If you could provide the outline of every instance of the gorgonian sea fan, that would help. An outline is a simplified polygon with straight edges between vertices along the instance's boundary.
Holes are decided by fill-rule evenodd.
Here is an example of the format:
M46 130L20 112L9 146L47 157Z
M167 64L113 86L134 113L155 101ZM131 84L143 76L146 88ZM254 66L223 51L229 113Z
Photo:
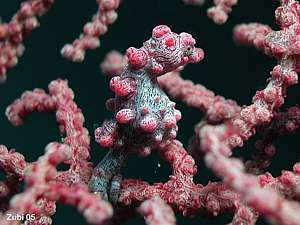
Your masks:
M176 225L175 215L194 216L204 212L215 217L228 213L233 214L231 225L252 225L258 223L259 217L264 217L271 224L300 225L300 188L300 163L296 161L291 170L285 170L278 176L272 175L269 168L277 150L276 141L279 137L296 131L300 124L300 107L295 103L283 109L283 105L288 97L288 89L298 83L298 73L300 69L300 3L295 0L281 0L274 14L279 30L273 30L271 26L255 22L236 25L233 29L233 38L236 44L252 46L276 60L265 87L255 92L250 105L240 105L235 101L216 94L203 85L182 78L182 72L188 64L196 64L204 59L204 51L197 47L196 40L210 33L203 33L207 27L195 31L178 33L168 25L157 25L153 28L151 37L143 43L139 40L139 48L128 47L124 55L115 50L109 52L100 66L103 74L110 79L109 87L115 96L106 100L105 107L112 115L93 131L89 128L89 116L84 117L83 112L75 101L75 93L71 88L74 77L70 76L66 79L56 78L48 84L48 91L38 88L25 92L9 105L2 104L0 108L12 125L17 126L23 125L28 114L35 112L54 112L61 138L46 145L45 153L32 161L14 149L0 145L0 167L7 177L0 184L0 225L43 225L52 224L58 202L75 206L89 224L121 224L140 214L148 225ZM14 67L24 52L25 38L39 25L38 18L46 14L54 4L54 0L28 0L22 2L19 9L8 23L0 22L0 80L4 83L9 68ZM117 20L117 10L122 15L122 6L130 2L117 0L97 0L98 11L84 27L83 32L73 43L64 46L61 53L64 57L76 62L84 61L87 51L100 47L100 39ZM140 179L126 178L123 170L131 155L139 154L141 162L155 150L170 165L171 173L167 179L153 183ZM185 105L196 109L204 115L196 125L187 145L181 143L179 133L186 132L177 125L182 118L189 118L188 114L182 114L175 102L180 100ZM206 13L217 24L224 24L238 0L215 0ZM233 150L241 147L257 133L262 136L255 144L256 149L249 160L233 157ZM198 167L202 163L220 179L206 183L196 178ZM95 166L92 161L93 141L109 151ZM196 6L211 4L203 0L184 0L180 3L188 10ZM76 90L76 101L80 102L80 94ZM82 82L91 78L86 74L84 79L80 76ZM150 36L150 29L144 32ZM209 48L206 53L211 57ZM128 32L133 37L137 34ZM89 137L94 131L94 138ZM228 19L234 21L234 16Z

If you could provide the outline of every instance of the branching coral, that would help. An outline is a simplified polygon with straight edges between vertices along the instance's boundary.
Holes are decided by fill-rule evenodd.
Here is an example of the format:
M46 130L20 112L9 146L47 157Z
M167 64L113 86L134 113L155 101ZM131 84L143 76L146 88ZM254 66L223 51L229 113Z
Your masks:
M26 114L35 111L41 112L46 111L56 111L56 117L59 124L61 133L65 135L64 144L58 143L52 143L47 146L45 155L40 157L37 162L31 163L26 163L23 156L13 152L9 153L5 147L1 147L1 165L8 174L8 179L6 183L11 183L10 180L18 178L25 181L26 187L26 191L13 197L9 203L10 209L2 215L1 224L16 224L6 219L8 214L20 215L24 213L34 215L37 224L52 224L50 216L55 213L55 202L60 201L69 204L76 205L85 216L90 223L97 224L102 222L112 215L112 210L110 205L91 193L90 193L86 184L91 176L91 163L88 161L90 157L90 138L87 129L83 127L84 118L81 111L73 100L74 96L73 92L68 86L67 81L61 80L57 80L49 83L49 89L50 95L46 94L42 89L37 89L25 92L20 99L17 100L7 108L6 114L9 120L15 125L21 125ZM64 163L70 166L69 170L58 172L55 167L60 163ZM11 192L3 193L3 198L8 196ZM4 192L6 187L2 184Z
M207 10L207 15L217 24L223 24L227 21L228 17L228 14L232 11L232 7L238 3L238 0L214 0L214 2L215 6L211 7ZM200 6L204 4L205 2L205 0L183 0L184 3L191 5Z
M149 225L172 225L176 223L175 212L187 216L193 216L204 212L214 216L229 212L233 215L231 225L239 224L254 225L260 216L266 217L271 224L300 225L300 197L300 163L295 163L291 170L283 170L280 176L274 176L269 172L265 172L276 152L275 138L293 132L300 127L300 107L296 105L290 107L285 111L281 109L287 97L288 88L298 83L298 73L300 69L300 46L299 42L300 14L300 3L295 0L282 0L274 15L281 30L275 31L269 26L258 23L240 24L233 29L233 37L236 44L253 46L277 60L277 64L271 72L265 88L256 92L250 105L241 106L235 101L218 95L204 86L181 77L182 71L187 64L200 62L204 57L204 51L196 46L196 42L192 35L185 32L178 34L165 25L156 26L152 31L152 36L139 48L129 47L124 56L116 51L110 52L100 66L103 73L110 78L109 86L116 96L107 100L106 107L113 115L112 119L104 120L101 126L95 129L95 140L109 151L96 167L92 166L90 153L91 147L89 132L84 126L84 117L74 100L74 92L69 88L67 80L58 79L49 83L49 95L42 88L28 91L6 108L6 116L11 123L16 126L22 125L27 114L34 112L55 112L60 132L64 136L60 142L52 142L46 146L45 153L34 162L27 162L24 156L14 150L8 150L4 145L0 145L0 168L6 173L6 179L0 183L0 225L31 224L40 225L52 224L52 216L56 209L56 201L76 206L90 224L120 224L134 216L135 209ZM23 38L38 25L36 18L46 12L54 1L28 0L23 3L20 10L8 24L0 24L0 78L5 79L6 69L16 64L17 58L21 54ZM83 34L71 45L66 45L61 52L65 57L78 62L84 60L86 50L96 48L100 45L99 37L106 33L108 25L114 23L117 17L116 11L120 4L120 0L98 0L99 10L90 23L85 26ZM122 169L130 154L138 154L144 158L155 150L170 166L171 174L165 182L150 183L141 179L123 178ZM195 133L186 149L177 138L178 129L177 122L183 117L173 101L178 100L204 114L203 118L195 127ZM217 23L224 23L237 1L214 0L215 6L208 10L208 15ZM239 159L231 156L235 147L241 147L256 133L261 134L251 159L243 162ZM202 161L221 179L215 182L196 183L197 163ZM199 5L205 2L183 0L185 4ZM58 164L66 164L69 168L58 172ZM8 220L8 215L13 215L14 220ZM23 182L25 186L24 191L20 191Z
M99 6L98 12L92 17L92 22L87 23L84 27L84 31L82 35L71 44L65 45L61 51L61 54L66 58L76 62L80 62L84 60L86 50L90 49L94 49L100 46L99 37L105 34L108 30L108 26L114 23L117 18L117 14L116 9L119 7L121 0L97 0L97 3Z
M22 55L24 50L23 41L26 36L33 30L39 26L39 23L37 17L41 16L47 12L54 2L54 0L28 0L21 4L19 11L13 16L12 20L8 23L0 23L0 81L3 82L6 80L6 75L7 69L12 67L16 65L18 61L18 57Z

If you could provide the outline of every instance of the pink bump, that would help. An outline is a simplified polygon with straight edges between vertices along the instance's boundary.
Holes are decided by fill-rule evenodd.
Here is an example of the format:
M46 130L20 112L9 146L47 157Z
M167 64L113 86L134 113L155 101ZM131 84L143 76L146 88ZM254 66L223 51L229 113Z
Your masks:
M179 110L175 110L174 112L176 120L177 121L179 121L182 117L182 115L180 111Z
M137 70L143 68L146 64L148 60L148 56L146 52L142 50L131 47L127 49L126 54L127 56L132 69Z
M191 46L195 45L196 41L195 40L192 36L193 35L187 34L189 33L182 32L180 35L182 43L185 45L193 45Z
M105 148L112 147L114 142L114 138L110 135L106 136L103 136L98 139L98 144L99 142L100 146L105 147Z
M177 131L174 129L172 129L169 134L171 139L175 139L177 135Z
M168 49L173 50L177 49L176 48L175 44L176 46L176 40L172 37L168 37L167 39L166 37L165 44L166 45Z
M129 109L123 109L119 111L118 112L116 115L116 119L118 123L125 124L129 123L130 121L134 119L135 115L133 110Z
M118 76L114 76L116 77L112 77L110 81L110 88L112 91L116 91L115 90L116 85L120 82L120 77Z
M142 130L148 133L152 133L157 127L157 122L156 118L155 118L152 116L147 116L143 118L140 123L140 126Z
M119 77L113 77L111 80L110 84L111 90L113 90L117 96L122 97L126 97L130 95L135 92L136 86L135 82L133 79L129 78L122 79Z
M144 115L148 114L149 112L149 108L145 106L141 108L141 114Z
M171 29L168 26L164 25L160 25L154 28L152 33L152 37L157 38L159 38L168 33L171 33Z
M189 56L189 62L192 63L197 63L201 61L202 59L203 61L204 55L204 51L202 49L198 48L196 50L195 48L195 53Z
M293 168L293 170L296 174L300 174L300 162L299 162L295 164Z
M163 122L166 128L171 128L175 126L176 124L176 118L174 116L166 115L163 120Z
M159 134L155 136L155 141L158 143L162 141L163 137L163 135L161 134Z
M153 65L151 69L151 74L156 75L160 75L164 70L163 66L160 64L157 63L153 64Z
M111 147L112 147L114 143L115 140L113 136L111 135L103 135L102 133L102 129L103 128L99 127L95 130L95 136L96 142L98 142L99 143L101 147L106 147L104 148Z

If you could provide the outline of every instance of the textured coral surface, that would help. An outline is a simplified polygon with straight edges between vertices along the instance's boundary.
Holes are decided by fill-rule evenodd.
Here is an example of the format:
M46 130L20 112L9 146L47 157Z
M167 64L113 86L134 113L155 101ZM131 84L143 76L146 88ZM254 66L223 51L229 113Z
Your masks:
M41 0L0 1L0 127L0 225L101 224L146 224L150 225L201 224L227 224L238 225L267 224L300 225L300 188L299 136L300 116L298 74L300 70L300 3L295 0L268 1L206 0L151 1L99 0L93 2Z

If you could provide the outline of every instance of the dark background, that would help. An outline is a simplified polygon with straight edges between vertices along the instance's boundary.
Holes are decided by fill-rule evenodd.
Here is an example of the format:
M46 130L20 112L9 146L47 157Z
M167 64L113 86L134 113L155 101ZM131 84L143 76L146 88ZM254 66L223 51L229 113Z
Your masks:
M31 90L38 87L46 89L49 82L58 78L66 78L76 95L75 100L82 110L86 120L85 125L92 135L95 126L102 123L103 119L113 116L104 109L105 100L112 95L108 87L108 79L102 75L99 69L99 64L110 50L114 49L124 52L129 46L140 47L151 35L152 28L159 24L168 24L176 33L184 31L190 33L197 39L197 45L203 48L206 54L204 61L196 65L190 65L183 71L183 77L205 85L216 93L235 100L240 104L250 104L255 91L264 87L270 71L277 62L253 48L237 47L232 40L232 29L234 25L244 22L259 22L271 25L275 30L274 17L274 11L279 1L261 0L240 0L239 4L235 7L227 23L221 26L214 24L206 15L206 10L213 2L209 1L201 8L184 5L180 0L125 0L119 10L119 17L116 23L109 27L109 32L101 38L101 46L98 50L88 52L84 63L76 64L63 59L60 55L60 49L65 43L70 42L79 35L83 26L98 9L95 1L57 1L48 13L40 19L41 27L35 30L25 41L26 52L15 69L9 70L7 83L0 85L0 142L10 148L15 148L26 156L27 161L34 161L42 154L47 143L61 139L53 113L33 113L28 117L24 126L15 128L7 120L4 114L6 107L22 94L26 90ZM124 177L141 178L150 182L166 181L170 172L168 165L161 160L158 156L154 154L144 160L132 155L124 171ZM279 175L282 169L290 169L299 158L297 142L299 138L299 132L281 138L276 144L280 150L275 157L270 169L274 176ZM179 103L177 107L182 111L183 118L179 123L179 132L178 139L187 145L189 139L193 134L193 126L201 119L202 114ZM66 224L79 225L86 224L82 216L78 213L75 208L58 204L58 209L53 219L55 224ZM199 215L194 218L177 217L179 225L206 224L224 224L230 222L232 215L225 215L212 218L205 215ZM19 8L20 0L1 0L0 5L0 15L6 23ZM200 161L196 181L206 184L210 180L217 180ZM243 149L235 151L235 156L248 158L253 150L255 138L251 138ZM289 88L289 97L284 107L298 103L300 95L299 86ZM92 137L92 158L94 163L98 162L108 150L99 148ZM138 216L126 224L144 224L143 219ZM260 219L258 224L267 224L264 220Z

